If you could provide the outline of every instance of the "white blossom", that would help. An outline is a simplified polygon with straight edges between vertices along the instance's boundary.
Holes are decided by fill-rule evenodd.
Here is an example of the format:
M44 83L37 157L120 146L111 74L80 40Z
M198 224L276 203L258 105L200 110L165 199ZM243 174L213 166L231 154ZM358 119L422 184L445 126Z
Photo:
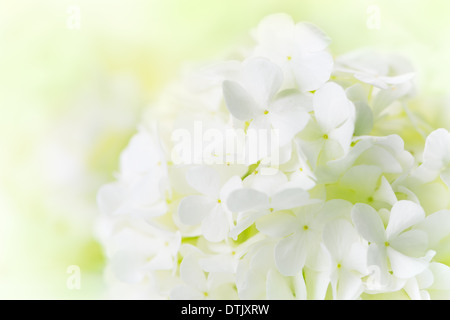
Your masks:
M167 88L155 105L149 108L136 133L122 153L114 180L102 186L97 195L100 217L97 230L106 257L105 276L109 297L127 299L361 299L400 297L410 299L450 299L450 133L444 128L434 128L425 135L416 124L406 102L415 92L414 71L410 63L395 54L383 54L362 50L333 59L328 49L331 40L323 31L307 22L295 23L286 13L265 17L251 33L254 41L241 56L195 68ZM425 144L412 148L404 124L423 135ZM268 150L266 141L251 140L253 131L259 131L276 143ZM402 120L391 119L393 114Z
M277 64L282 68L287 87L297 86L303 92L316 90L328 80L332 71L333 64L333 60L331 56L326 50L331 40L320 30L315 26L311 24L302 22L295 24L291 17L285 14L275 14L267 17L261 21L257 28L253 31L253 35L256 41L253 56L260 56L268 58Z
M352 212L352 218L359 233L370 243L368 257L369 265L373 264L377 265L384 276L391 271L395 277L402 279L409 279L424 271L428 266L431 256L435 254L432 252L427 252L428 244L428 237L425 232L417 229L407 230L425 219L425 213L420 206L410 201L402 200L394 204L389 215L387 226L385 227L381 218L376 210L365 204L356 204Z

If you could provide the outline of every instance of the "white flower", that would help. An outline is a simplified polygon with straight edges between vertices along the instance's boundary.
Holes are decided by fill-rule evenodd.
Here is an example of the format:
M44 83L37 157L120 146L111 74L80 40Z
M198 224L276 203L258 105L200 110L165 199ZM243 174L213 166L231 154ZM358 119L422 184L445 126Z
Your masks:
M299 145L295 144L291 154L291 159L287 163L283 164L281 170L285 172L289 173L289 181L293 182L301 188L305 190L309 190L316 186L317 179L303 152L298 146Z
M243 63L241 81L237 81L227 80L223 82L223 92L226 105L231 114L237 119L248 123L248 132L262 130L269 134L272 129L277 130L279 135L279 145L283 146L290 142L294 135L304 128L309 118L307 111L309 101L308 96L294 92L283 92L277 95L281 87L283 76L279 67L267 59L259 58L248 59Z
M183 86L177 86L178 90L182 90L179 101L187 108L199 111L211 110L212 112L219 111L223 102L222 87L222 82L227 79L234 79L238 77L240 69L240 62L235 60L230 61L225 61L206 65L192 71L185 75L183 79Z
M443 299L448 300L450 296L450 267L444 264L433 262L431 262L428 268L415 277L408 280L404 286L404 290L412 300L430 300L431 298L439 300Z
M392 208L390 212L388 225L385 228L382 220L377 211L370 206L365 204L356 204L352 212L352 219L359 233L370 243L368 257L369 265L375 264L380 268L381 276L387 277L389 272L392 271L394 276L401 279L409 279L424 271L428 267L430 258L431 252L427 252L428 244L428 238L425 232L417 229L407 230L425 219L425 214L422 208L418 205L410 201L403 200L397 202Z
M167 205L166 201L170 196L170 189L167 183L168 169L164 151L159 141L159 138L142 127L137 134L133 137L127 147L120 156L120 168L118 181L102 186L97 195L97 199L100 209L103 213L116 216L125 215L129 215L137 217L150 217L162 215L167 212Z
M349 150L353 135L355 118L355 109L353 103L347 98L344 89L334 82L328 82L315 92L313 98L314 121L310 121L308 126L302 132L299 137L298 142L308 159L311 166L315 169L319 163L322 164L345 156Z
M435 180L439 176L445 184L450 188L450 133L445 129L438 129L429 134L426 140L423 156L423 163L418 170L417 176L427 182Z
M326 167L321 168L321 170L316 173L322 182L332 183L337 181L350 172L357 169L352 169L352 167L365 166L372 169L372 171L379 171L379 173L390 177L399 178L409 172L414 164L414 159L412 155L404 149L404 143L401 137L397 135L383 136L385 137L363 136L359 137L354 140L348 153L345 157L332 161L328 162ZM400 182L393 181L392 188ZM359 180L363 179L359 176Z
M239 263L236 275L236 285L241 299L268 299L272 300L279 299L307 299L305 282L301 273L293 277L285 277L280 274L276 267L273 255L275 242L271 239L263 238L251 246L248 251Z
M364 289L361 278L367 274L366 258L367 254L367 249L360 241L360 236L349 221L342 219L337 219L326 224L323 231L323 242L330 255L331 263L330 262L331 270L330 279L333 291L333 297L336 299L343 299L345 300L358 298Z
M381 54L383 53L367 50L358 50L336 58L335 70L335 74L338 78L341 73L346 74L350 73L355 78L363 83L371 86L368 92L368 102L370 103L373 114L375 120L380 120L385 114L385 109L393 104L413 95L415 87L413 81L414 73L410 62L403 57L392 54Z
M331 40L320 30L316 27L308 23L294 23L291 17L285 14L274 14L263 19L253 33L253 35L257 43L252 56L257 56L265 57L282 67L287 87L297 87L303 92L316 90L322 85L329 80L333 65L333 60L330 54L326 50Z
M307 23L294 23L288 15L279 14L266 17L253 32L255 43L239 60L227 60L195 70L166 90L162 98L149 111L140 128L121 155L116 179L99 190L97 200L101 215L98 231L106 256L105 278L110 296L117 298L184 299L363 299L390 297L417 299L450 298L449 268L450 218L450 133L444 129L435 130L427 137L424 149L414 144L414 158L408 129L419 130L412 118L406 103L414 89L412 69L405 61L394 56L360 52L338 58L332 78L333 60L327 50L330 40L321 30ZM157 122L157 129L147 124Z
M414 229L420 230L427 233L428 239L428 244L429 248L436 251L435 260L444 259L440 252L444 251L445 252L449 242L450 228L450 210L440 210L427 216L425 219L414 226Z
M272 212L294 208L303 205L309 201L309 194L304 190L295 185L289 184L286 176L280 172L275 175L263 175L255 173L246 178L245 183L250 186L244 186L231 192L227 200L228 208L233 212L238 214L236 226L231 231L230 236L235 239L241 232L249 227L259 218Z
M201 300L205 299L212 300L235 299L237 298L237 293L234 287L234 279L232 275L224 273L205 272L201 262L205 257L205 254L195 248L191 248L182 261L180 265L180 277L183 283L175 286L174 287L170 294L170 298L174 300Z
M275 260L278 270L285 276L296 276L305 264L310 256L316 254L319 249L321 241L323 225L323 220L318 218L317 215L323 204L312 205L301 207L292 211L282 211L273 213L258 220L256 226L259 231L272 237L280 239L275 248Z
M227 207L226 200L230 192L234 189L240 187L240 178L236 176L229 179L227 183L222 186L221 178L217 172L210 167L204 166L191 168L186 175L187 181L194 189L200 193L199 195L191 195L182 199L179 205L178 214L181 222L190 225L202 224L202 232L207 240L215 242L223 240L227 237L232 223L231 213Z
M369 104L369 92L361 83L357 83L345 89L348 98L352 101L355 107L355 123L354 136L361 136L365 135L370 134L373 129L375 121L373 111Z
M125 227L111 236L107 248L107 253L111 260L110 267L118 279L125 282L138 283L147 277L151 277L152 272L159 270L169 270L173 272L177 269L177 263L176 259L181 242L181 235L179 231L172 232L160 229L145 223L144 221L133 221L131 225Z
M335 67L336 71L352 73L355 78L365 83L372 85L381 89L388 89L394 85L397 85L405 83L411 80L414 76L411 65L402 56L382 54L378 52L365 50L359 50L343 55L337 58Z

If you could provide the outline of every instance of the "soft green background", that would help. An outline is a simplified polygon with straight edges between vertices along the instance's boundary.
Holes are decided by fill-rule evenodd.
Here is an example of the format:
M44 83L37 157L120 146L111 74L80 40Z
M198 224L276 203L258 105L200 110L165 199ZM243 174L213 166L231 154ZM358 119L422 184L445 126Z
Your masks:
M267 13L288 12L296 21L305 20L315 23L332 38L331 51L336 55L365 46L401 53L411 58L417 67L421 110L434 127L450 125L449 108L443 110L449 88L450 58L450 2L443 0L290 0L141 0L0 0L0 299L94 299L103 297L102 271L104 260L101 249L95 239L94 224L96 216L95 193L100 185L113 179L119 153L133 133L141 112L188 61L213 59L237 43L245 42L249 32ZM66 287L67 269L71 264L81 267L81 290L70 290ZM81 15L81 27L78 31L67 28L68 7L78 5ZM367 25L373 5L380 9L380 29L370 29Z

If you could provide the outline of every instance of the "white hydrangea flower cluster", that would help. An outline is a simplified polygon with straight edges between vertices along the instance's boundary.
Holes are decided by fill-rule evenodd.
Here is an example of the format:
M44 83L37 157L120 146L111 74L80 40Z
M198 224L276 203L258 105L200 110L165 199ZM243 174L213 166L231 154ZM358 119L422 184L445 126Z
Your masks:
M286 14L274 14L263 19L253 32L254 45L244 51L246 56L200 68L170 88L149 112L148 116L121 156L117 180L102 187L98 194L98 204L102 214L99 229L107 260L106 275L111 297L142 299L365 299L384 294L413 299L450 299L450 215L450 133L444 129L434 130L427 138L422 152L409 152L400 134L373 135L387 129L403 132L398 116L407 118L407 101L414 94L413 69L403 58L362 51L335 58L328 51L330 40L320 29L308 23L296 23ZM264 132L276 142L271 148L253 148L258 141L250 139L251 132ZM244 138L231 150L224 145L240 134ZM251 149L255 151L241 158L243 151Z

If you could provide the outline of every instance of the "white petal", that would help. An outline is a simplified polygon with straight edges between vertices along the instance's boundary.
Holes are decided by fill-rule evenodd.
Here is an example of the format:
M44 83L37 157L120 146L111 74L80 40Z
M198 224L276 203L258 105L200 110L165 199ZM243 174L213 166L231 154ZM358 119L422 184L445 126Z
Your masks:
M372 195L374 192L378 181L381 174L381 170L376 166L358 165L353 167L349 169L341 179L341 184L346 187L355 191L356 193L366 195Z
M406 83L400 84L394 87L391 87L384 90L380 90L377 94L373 100L372 107L375 117L379 117L382 112L395 101L399 99L403 96L410 92L412 87L411 83L407 82Z
M244 185L252 188L271 196L286 186L288 180L285 174L279 170L274 174L267 175L259 174L253 174L247 177L244 181Z
M352 225L348 221L341 219L329 222L324 228L323 233L323 240L326 247L330 253L334 260L339 262L343 260L346 255L350 250L353 243L357 242L359 238L358 235Z
M188 301L196 300L200 300L204 299L204 297L203 293L194 288L191 287L186 285L179 285L175 287L174 287L170 294L170 298L173 300L190 300Z
M432 262L429 267L428 269L427 269L416 277L417 282L420 288L423 289L429 288L435 281L435 277L432 270L433 270L433 265L439 264L440 263Z
M272 153L272 148L273 144L277 149L279 146L279 138L277 134L273 132L270 120L266 115L260 115L255 118L250 124L247 130L246 141L246 147L245 154L248 165L249 164L255 163L266 157L270 156Z
M357 203L352 210L352 219L355 225L357 230L367 241L371 242L380 243L384 243L386 239L384 226L382 221L376 210L370 206L365 204Z
M292 69L299 89L304 92L316 90L329 80L333 66L333 58L328 52L322 51L311 53L303 52L299 55L293 55L292 61Z
M369 273L369 277L367 280L367 285L369 290L373 290L377 291L382 290L384 291L392 284L391 281L392 276L389 272L388 260L385 245L383 244L378 245L374 243L371 243L368 248L367 253L367 272Z
M266 289L265 282L266 278L266 274L262 273L259 269L253 270L255 269L250 268L248 261L241 261L237 269L236 278L236 285L239 295L239 299L262 299L266 298L265 293Z
M392 248L388 247L387 250L387 254L389 258L394 276L399 278L408 279L413 277L419 274L425 270L428 266L428 262L425 259L409 257L397 251Z
M312 168L315 169L319 161L319 156L321 155L322 151L324 148L326 140L322 139L318 139L316 140L311 141L307 141L299 140L298 142L305 154Z
M386 74L389 70L386 60L379 52L372 51L372 50L363 49L361 50L355 50L338 57L337 62L349 68L351 71L346 70L346 72L359 72L367 74L376 75L382 75Z
M368 251L368 247L359 242L356 242L352 244L350 249L346 256L342 262L343 267L349 270L352 270L358 272L363 275L365 275L368 273L367 266L367 257Z
M199 263L202 269L211 274L221 274L223 275L227 273L231 274L231 273L235 272L235 265L234 260L230 259L230 255L224 254L217 254L213 255L208 255L207 257L199 259Z
M429 242L430 247L432 248L438 245L440 241L450 235L450 210L442 210L428 216L425 220L416 225L416 229L422 230L426 232L428 236Z
M206 196L197 195L194 195L183 198L179 204L178 213L180 220L183 224L192 225L196 225L200 223L205 217L211 213L213 209L218 203L214 200Z
M271 269L268 273L267 277L266 284L267 299L272 300L291 300L294 298L288 282L290 280L287 278L282 276L277 270Z
M307 298L307 291L305 281L302 273L299 273L298 275L294 277L294 288L295 296L297 300L306 300Z
M115 214L120 207L123 200L124 193L126 189L126 187L117 182L114 183L106 184L102 186L99 190L97 194L97 203L99 207L100 213L108 215Z
M230 281L227 282L229 283L218 284L220 285L213 284L211 285L212 287L209 292L208 299L209 300L235 300L239 299L238 294L237 294L235 285ZM212 274L209 278L210 278L216 274Z
M202 232L205 238L209 241L213 242L217 242L221 241L225 239L228 233L229 229L229 220L226 213L222 207L222 205L218 204L212 210L204 219L202 225Z
M339 283L337 293L337 299L342 300L352 300L357 299L362 292L363 292L363 288L361 278L348 270L341 270L339 279Z
M437 290L441 290L450 291L450 267L444 264L440 263L431 263L430 266L430 270L433 272L434 280L433 284L430 287L430 289Z
M376 75L365 73L359 73L359 72L354 74L354 77L362 82L366 83L378 88L383 89L388 89L389 87L386 83L383 78Z
M290 177L290 181L300 188L304 190L310 190L316 186L316 182L313 176L311 176L303 172L300 172L300 170L297 170L291 174Z
M309 193L303 189L297 188L285 188L287 189L281 190L273 195L271 199L271 208L278 210L292 209L306 204L306 203L309 198Z
M238 83L233 81L225 80L223 83L223 92L225 103L230 113L237 119L243 121L249 120L255 117L255 116L259 111L259 107L253 97Z
M308 92L306 93L302 93L294 89L288 89L281 92L276 96L275 100L271 103L270 108L271 111L279 113L287 110L294 109L300 109L309 112L313 111L313 94Z
M287 211L281 211L279 212L275 212L271 214L266 215L257 220L256 225L257 229L262 233L276 238L286 236L296 231L298 227L295 222L296 222L296 218L291 212Z
M295 25L295 34L296 38L302 46L302 49L312 52L325 50L332 40L321 30L313 24L304 22L300 22Z
M145 275L143 267L145 263L143 256L132 250L130 251L120 251L113 255L110 261L111 268L119 280L129 283L139 283L143 279Z
M174 264L174 260L170 252L160 250L146 266L146 268L147 268L151 270L170 270L173 268Z
M354 128L354 121L355 121L353 116L351 116L348 120L344 122L341 126L329 132L329 139L335 141L339 144L342 149L343 153L343 156L347 154L350 148L352 139L353 138ZM350 112L353 113L353 111Z
M374 120L373 113L371 109L367 103L360 102L359 101L354 102L355 108L355 125L354 132L355 136L369 135L372 130L374 124Z
M126 203L120 209L117 213L128 214L150 216L155 216L160 215L166 212L166 204L164 199L161 194L161 190L158 178L150 174L142 176L142 177L129 185L128 196Z
M408 81L414 78L415 74L414 72L410 72L408 73L402 74L395 76L391 76L381 77L386 83L391 84L400 84Z
M226 203L228 208L233 212L244 212L250 210L255 210L264 208L268 208L269 200L266 194L256 190L249 188L243 188L234 191L230 193Z
M306 111L298 107L292 107L286 106L286 108L280 108L280 110L272 110L275 109L271 106L268 116L270 120L271 124L273 128L278 130L279 134L279 145L284 146L292 141L293 137L305 127L310 117Z
M261 111L268 109L269 103L278 91L280 89L283 79L282 70L275 64L264 58L252 58L245 61L243 67L243 79L245 88L246 88L261 109Z
M330 254L323 243L320 243L320 234L314 234L310 233L304 246L307 247L308 254L306 259L305 266L316 271L327 273L329 273L331 269L332 265L332 260Z
M157 167L157 163L162 160L162 153L157 141L150 133L143 129L140 129L138 133L132 137L125 150L120 154L120 175L126 179L146 173Z
M404 287L405 292L406 292L411 299L412 300L421 300L422 294L421 296L420 288L416 279L417 278L410 278L406 283Z
M275 248L275 260L278 270L285 276L293 276L297 275L299 271L303 268L306 258L307 250L304 246L305 244L303 235L299 233L294 234L285 238L278 243Z
M332 82L328 82L315 92L313 100L315 117L323 133L327 133L343 124L351 115L351 109L352 105L350 101L348 100L342 87Z
M238 176L233 176L223 185L221 189L219 194L219 198L222 202L225 206L226 205L226 201L225 201L234 190L241 189L243 186L241 178Z
M385 148L381 146L374 145L369 149L362 153L358 160L365 164L370 165L375 165L379 167L383 172L388 173L399 173L404 172L400 162L396 157L396 154ZM399 150L394 151L398 152Z
M447 168L442 171L440 176L442 180L447 186L449 189L450 187L450 166L447 167Z
M384 176L382 176L381 179L381 183L379 187L375 192L373 197L375 201L380 201L385 202L391 205L395 204L398 201L394 191L393 191L392 187Z
M446 129L441 128L434 131L430 133L426 140L423 158L424 163L428 168L437 170L441 170L446 164L450 163L450 134Z
M325 300L326 294L330 281L330 277L328 272L318 272L314 270L308 268L304 268L305 277L307 290L307 295L309 300Z
M417 230L409 230L404 232L399 235L389 239L389 242L392 247L398 251L406 255L414 257L419 257L425 255L426 251L428 247L428 237L425 231Z
M207 195L217 200L219 197L219 193L221 185L220 177L218 173L213 169L207 166L200 166L189 169L186 174L186 179L188 182L195 190L204 195Z
M337 219L350 219L350 215L353 208L353 204L345 200L341 199L335 199L326 201L319 214L320 219L325 223L332 220Z
M233 240L236 240L240 233L247 229L249 227L256 221L263 216L269 213L269 211L267 210L262 210L260 211L253 211L238 215L237 221L235 226L231 228L229 235L229 237L233 238Z
M190 286L202 292L207 289L206 284L206 277L204 272L199 265L197 257L193 255L187 255L182 261L180 265L180 276L183 281Z
M253 34L258 42L272 42L273 38L284 37L292 39L295 24L291 16L287 14L281 13L273 14L267 16L261 20Z
M386 234L388 238L398 234L404 230L412 226L425 219L425 212L421 206L411 201L406 200L402 200L396 203L395 203L391 210L389 222L386 228Z

